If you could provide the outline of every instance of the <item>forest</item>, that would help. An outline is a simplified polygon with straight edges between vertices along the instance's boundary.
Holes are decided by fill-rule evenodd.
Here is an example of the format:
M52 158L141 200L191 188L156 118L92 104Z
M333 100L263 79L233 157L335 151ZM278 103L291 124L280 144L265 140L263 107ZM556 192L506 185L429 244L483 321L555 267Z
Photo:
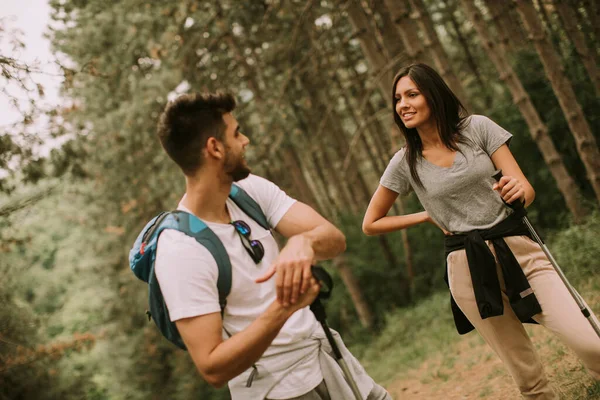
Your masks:
M148 289L130 271L127 254L142 226L160 211L174 209L186 188L179 170L163 151L156 136L157 119L167 102L184 93L227 90L238 99L235 115L251 141L246 156L253 172L274 182L293 197L312 206L342 230L347 240L347 251L322 265L334 275L335 290L327 305L328 320L372 376L399 399L518 398L514 382L477 333L459 337L452 320L446 283L443 233L429 223L386 235L367 237L360 229L365 210L391 157L405 144L392 116L392 78L401 67L421 61L437 70L471 114L484 114L513 134L511 150L537 194L528 214L572 283L596 314L600 313L600 70L600 3L593 0L181 0L177 1L103 0L49 0L52 9L47 33L61 73L60 105L49 108L36 103L45 94L31 67L14 56L21 45L18 34L0 18L0 38L13 44L0 52L0 96L12 96L4 87L16 84L32 96L19 121L0 129L0 399L230 399L227 389L214 389L202 380L188 354L168 343L146 317ZM594 382L571 351L540 326L528 327L556 390L566 399L600 399L600 382ZM395 202L392 213L399 215L423 210L414 193ZM39 150L47 140L61 143L42 156Z

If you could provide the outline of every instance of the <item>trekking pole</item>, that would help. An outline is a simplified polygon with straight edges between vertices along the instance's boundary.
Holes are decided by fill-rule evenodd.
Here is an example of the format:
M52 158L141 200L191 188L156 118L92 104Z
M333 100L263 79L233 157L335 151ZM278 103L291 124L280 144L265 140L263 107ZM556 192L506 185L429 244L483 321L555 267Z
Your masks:
M533 238L538 243L573 298L576 302L582 313L587 319L598 336L600 338L600 328L594 319L592 314L577 291L573 287L569 282L561 269L542 239L529 220L523 203L517 200L511 204L504 203L509 207L523 214L522 220L527 227ZM498 182L502 176L502 170L497 170L492 177Z
M317 297L310 306L310 308L321 325L329 343L332 348L335 360L342 370L347 382L349 385L356 399L357 400L363 400L361 393L350 371L328 326L326 320L325 308L321 302L321 299L325 300L330 297L333 286L333 281L328 272L321 267L317 266L313 266L312 269L313 276L318 280L321 285L321 291Z

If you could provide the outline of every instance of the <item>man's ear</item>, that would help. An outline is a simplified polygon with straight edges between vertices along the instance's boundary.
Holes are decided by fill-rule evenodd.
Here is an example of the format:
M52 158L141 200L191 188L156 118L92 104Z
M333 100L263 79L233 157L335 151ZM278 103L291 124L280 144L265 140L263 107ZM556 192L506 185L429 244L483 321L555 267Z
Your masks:
M221 159L225 157L225 148L224 144L220 141L213 137L209 137L206 144L205 149L208 156L218 159Z

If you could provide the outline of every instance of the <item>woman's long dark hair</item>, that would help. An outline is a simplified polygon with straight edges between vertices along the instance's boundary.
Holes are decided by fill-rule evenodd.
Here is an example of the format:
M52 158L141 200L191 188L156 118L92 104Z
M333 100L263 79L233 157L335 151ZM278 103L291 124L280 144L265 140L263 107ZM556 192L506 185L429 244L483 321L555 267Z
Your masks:
M460 133L466 122L468 115L467 111L460 101L436 71L424 63L415 63L401 69L395 77L392 89L392 98L394 119L396 123L406 140L406 156L413 181L421 188L425 189L416 170L416 163L422 156L423 145L416 128L407 128L402 121L396 110L396 104L398 100L395 95L397 83L403 77L407 76L414 82L418 89L424 96L431 111L431 115L435 120L442 143L448 148L455 151L459 151L457 143L466 141Z

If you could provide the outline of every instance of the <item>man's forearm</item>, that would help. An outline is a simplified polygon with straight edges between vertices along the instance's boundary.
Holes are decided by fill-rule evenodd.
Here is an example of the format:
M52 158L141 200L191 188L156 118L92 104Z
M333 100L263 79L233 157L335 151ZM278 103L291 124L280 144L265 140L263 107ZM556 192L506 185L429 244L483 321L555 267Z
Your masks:
M341 231L340 231L332 225L321 225L311 230L301 234L305 239L310 241L310 244L314 252L315 258L317 260L323 260L332 258L342 253L346 248L346 242L345 237Z
M205 379L212 385L219 387L248 369L252 364L258 360L270 345L290 316L290 310L283 308L276 300L264 313L245 329L219 344L209 355L207 365L210 365L202 373Z

